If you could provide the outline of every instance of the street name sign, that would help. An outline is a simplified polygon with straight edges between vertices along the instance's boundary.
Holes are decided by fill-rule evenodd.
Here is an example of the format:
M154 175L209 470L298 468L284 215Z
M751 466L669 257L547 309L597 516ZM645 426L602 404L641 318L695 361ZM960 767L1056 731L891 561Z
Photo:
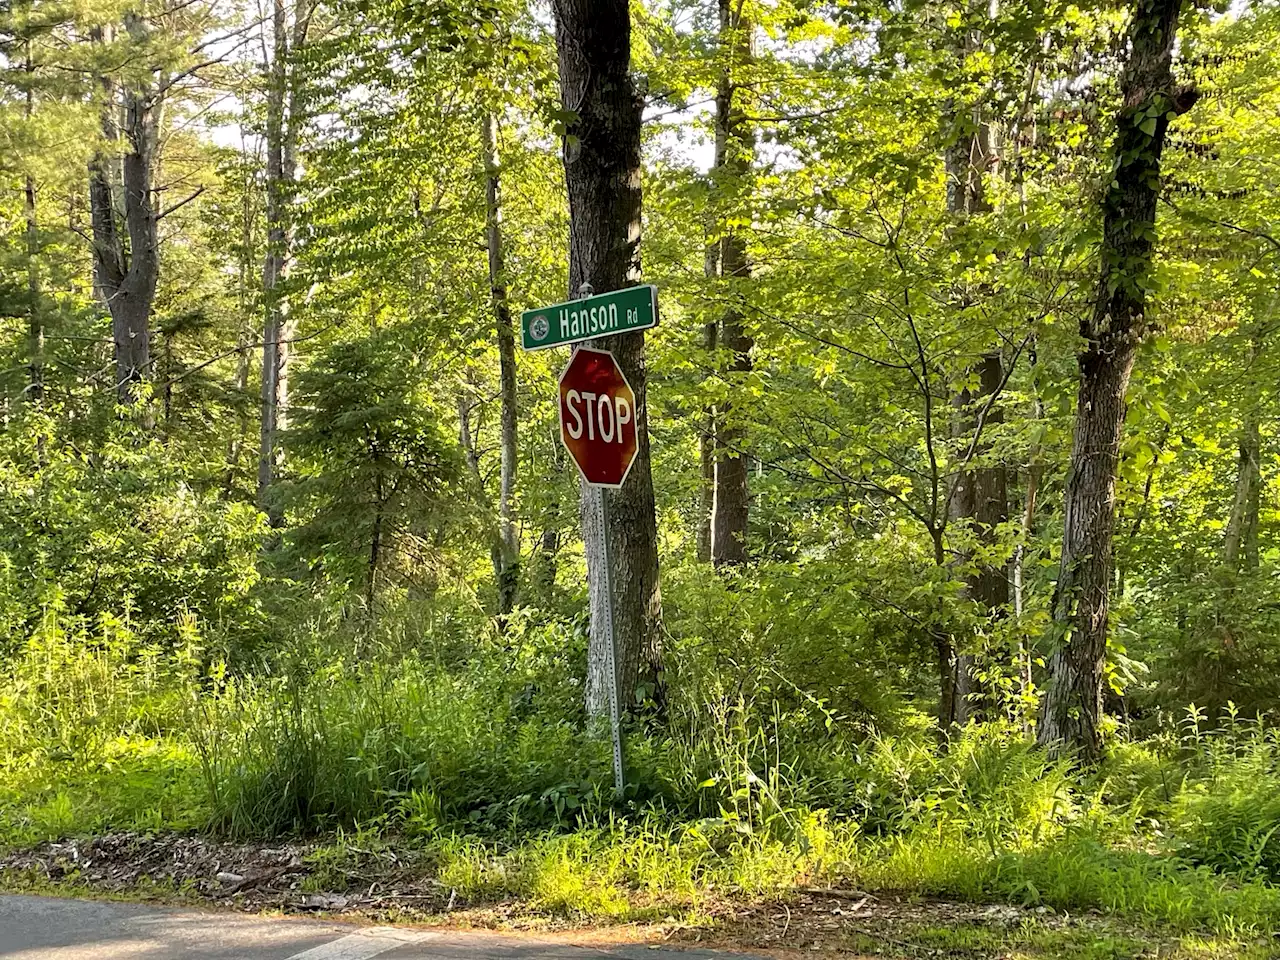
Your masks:
M579 347L560 376L559 421L562 441L588 485L617 489L623 484L638 452L635 394L613 355L606 351Z
M585 340L651 328L657 325L657 291L654 285L642 285L525 311L521 315L522 346L524 350L531 351L566 345Z

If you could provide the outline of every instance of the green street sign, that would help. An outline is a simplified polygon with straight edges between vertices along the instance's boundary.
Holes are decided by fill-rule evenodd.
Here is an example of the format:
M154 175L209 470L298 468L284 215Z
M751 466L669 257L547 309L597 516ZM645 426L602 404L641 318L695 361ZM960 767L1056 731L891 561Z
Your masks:
M525 351L533 351L616 334L652 328L657 324L657 291L654 285L642 285L571 301L524 311L521 318L522 344Z

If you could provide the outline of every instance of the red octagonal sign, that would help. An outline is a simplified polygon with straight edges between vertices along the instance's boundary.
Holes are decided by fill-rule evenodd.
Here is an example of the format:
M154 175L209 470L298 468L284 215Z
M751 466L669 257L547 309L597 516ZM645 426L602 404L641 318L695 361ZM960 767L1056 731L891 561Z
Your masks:
M562 441L579 468L584 479L591 485L616 488L622 485L637 455L638 443L635 409L635 395L612 354L606 351L579 347L560 376L559 422Z

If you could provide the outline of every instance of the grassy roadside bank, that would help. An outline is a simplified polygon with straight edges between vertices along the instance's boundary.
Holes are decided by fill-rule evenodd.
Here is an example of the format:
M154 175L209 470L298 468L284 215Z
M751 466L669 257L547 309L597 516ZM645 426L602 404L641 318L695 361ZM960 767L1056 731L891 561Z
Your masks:
M1010 725L969 727L939 751L927 726L906 715L891 732L846 719L803 697L769 708L719 695L675 704L665 729L632 729L627 750L634 783L621 803L611 797L605 743L574 714L578 690L528 666L535 679L485 666L445 671L411 658L322 667L255 681L236 679L203 662L196 633L174 652L149 649L119 625L96 645L53 625L13 661L0 686L0 843L8 888L157 897L260 909L343 911L486 923L665 924L682 936L710 935L812 943L861 953L893 951L895 941L925 945L955 928L954 956L1015 956L1025 942L1058 941L1064 957L1274 957L1280 921L1280 743L1271 728L1241 719L1211 731L1196 713L1141 743L1116 738L1104 766L1086 771L1046 757ZM814 923L785 920L804 890L858 891L867 901L852 913L840 898ZM884 904L945 904L930 914L902 919ZM858 930L882 922L879 948L860 942ZM914 938L892 933L899 923L924 932Z
M120 834L94 839L46 843L0 856L0 887L10 892L126 899L263 912L306 913L374 921L559 932L568 935L702 944L756 949L897 957L992 958L1161 958L1259 960L1278 955L1276 890L1268 886L1227 882L1206 870L1162 871L1135 858L1105 862L1100 852L1058 845L1023 863L988 861L938 843L861 844L824 851L844 856L826 869L797 851L748 843L724 848L712 863L650 834L617 825L611 829L536 838L512 848L455 837L428 842L364 832L307 842L227 844L188 834ZM1093 872L1079 872L1085 855L1097 860ZM1046 887L1038 898L1027 896L1037 879ZM1070 890L1052 879L1073 876Z

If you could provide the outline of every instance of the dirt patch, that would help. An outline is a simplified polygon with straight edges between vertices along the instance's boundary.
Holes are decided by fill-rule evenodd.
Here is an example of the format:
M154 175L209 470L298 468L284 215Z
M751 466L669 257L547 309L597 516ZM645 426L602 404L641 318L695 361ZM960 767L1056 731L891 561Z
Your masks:
M958 952L920 940L921 930L979 928L996 940L1004 933L1013 934L1033 928L1046 932L1063 932L1100 925L1103 919L1094 915L1076 917L1056 913L1047 907L1029 908L1004 904L977 904L935 900L900 894L826 889L798 891L782 899L744 904L726 904L714 913L715 924L705 928L683 928L670 935L670 940L707 946L746 948L782 957L798 957L815 953L926 956L987 956L991 952L979 947Z
M90 839L52 842L0 856L0 872L69 887L83 887L103 895L168 894L183 902L206 902L249 911L279 910L286 912L344 912L396 903L413 903L430 912L450 908L450 893L411 865L381 859L365 873L359 854L345 859L341 871L307 861L317 848L314 844L288 843L269 846L221 843L198 836L122 833ZM315 888L316 873L323 874L324 889Z
M1074 916L1005 904L958 903L852 890L809 889L770 899L725 898L699 903L695 921L688 921L689 911L642 904L632 915L649 917L648 922L601 924L591 918L540 912L518 899L473 904L434 878L434 865L426 855L389 846L366 850L347 844L334 856L334 847L303 843L264 845L223 843L192 835L120 833L89 840L67 840L0 855L0 885L33 891L216 906L250 912L311 913L357 920L524 932L585 944L643 943L747 950L790 959L815 955L980 958L1010 956L1007 947L1031 936L1067 940L1120 933L1114 923L1097 915ZM958 931L957 937L940 940L938 931ZM1018 952L1017 956L1059 955Z

